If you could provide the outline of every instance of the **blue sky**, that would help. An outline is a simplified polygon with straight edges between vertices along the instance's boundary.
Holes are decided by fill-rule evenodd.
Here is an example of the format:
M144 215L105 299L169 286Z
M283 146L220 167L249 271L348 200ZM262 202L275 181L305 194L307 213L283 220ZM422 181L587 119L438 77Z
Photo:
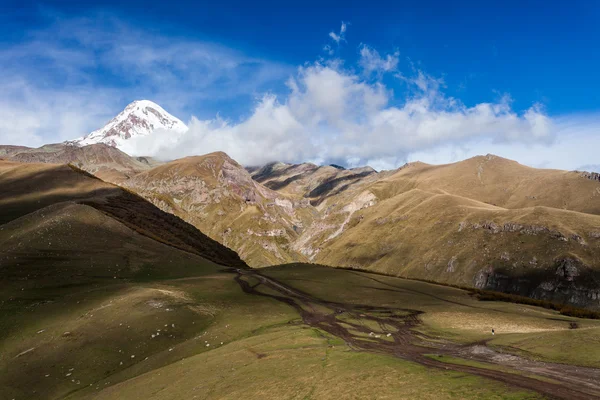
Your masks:
M574 169L583 166L597 168L600 160L589 148L600 144L600 106L595 95L600 85L599 26L600 2L574 1L555 6L543 1L463 2L459 5L444 1L396 2L343 2L305 1L293 7L279 2L240 2L68 1L29 2L3 1L0 17L0 90L0 141L5 144L39 145L78 137L100 126L135 99L150 98L189 124L191 134L178 146L166 148L159 143L141 143L132 152L160 152L173 157L209 149L224 150L247 164L270 160L336 162L351 165L369 163L386 169L417 158L432 162L448 162L480 153L494 152L532 166ZM264 147L273 148L272 155L259 150Z

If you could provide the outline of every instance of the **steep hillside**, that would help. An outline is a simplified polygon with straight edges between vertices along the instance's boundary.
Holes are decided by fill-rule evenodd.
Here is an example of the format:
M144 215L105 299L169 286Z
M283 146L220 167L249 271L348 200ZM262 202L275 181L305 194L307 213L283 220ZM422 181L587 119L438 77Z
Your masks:
M134 236L140 235L153 240L147 240L148 247L157 246L159 242L202 257L220 264L234 266L245 266L236 253L220 245L177 217L163 212L140 197L113 185L104 182L75 167L49 164L28 164L5 161L0 161L0 222L3 235L3 267L27 264L27 259L38 251L26 245L30 242L37 247L37 235L47 227L51 231L64 228L63 220L67 226L78 227L68 231L80 240L66 243L74 252L87 251L105 253L107 249L100 243L122 237L117 228ZM122 240L123 257L129 258L128 249L134 251L128 240ZM52 249L50 244L66 235L58 234L45 237L42 241L48 240L48 250ZM145 248L141 253L150 254L155 253ZM85 221L84 215L89 215L90 221ZM108 226L115 227L115 232L111 231Z
M313 206L319 206L327 198L343 192L353 185L378 178L376 171L369 167L349 169L344 169L332 166L318 166L308 163L294 165L277 162L268 164L262 167L248 169L253 179L271 189L299 199L308 198Z
M387 198L412 189L419 189L437 193L447 193L477 200L489 204L510 209L543 206L600 215L600 185L592 180L583 178L580 172L529 168L514 161L491 155L475 157L464 161L445 165L429 165L421 163L410 164L400 169L394 174L379 182L372 190L381 198Z
M372 182L362 182L326 200L327 207L293 245L294 249L319 263L372 270L388 274L498 290L593 307L600 307L600 215L600 188L597 183L574 172L532 169L498 157L486 156L442 166L432 166L421 163L409 164Z
M243 259L252 266L262 266L307 259L290 248L304 227L310 223L317 213L307 200L299 200L271 190L254 181L246 170L225 154L220 152L196 157L189 157L164 164L139 174L124 182L124 186L138 193L165 211L175 214L200 229L214 239L237 251Z

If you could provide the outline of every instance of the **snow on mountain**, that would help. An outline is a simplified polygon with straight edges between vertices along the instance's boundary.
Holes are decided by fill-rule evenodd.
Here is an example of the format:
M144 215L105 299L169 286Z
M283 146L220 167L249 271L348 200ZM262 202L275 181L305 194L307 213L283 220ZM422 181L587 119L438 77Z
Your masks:
M182 121L165 111L162 107L148 100L139 100L131 103L120 113L102 128L92 132L86 136L67 142L67 143L79 146L84 146L98 143L102 143L119 148L129 139L138 136L145 136L150 135L155 129L163 129L171 131L175 134L179 134L185 132L188 128Z

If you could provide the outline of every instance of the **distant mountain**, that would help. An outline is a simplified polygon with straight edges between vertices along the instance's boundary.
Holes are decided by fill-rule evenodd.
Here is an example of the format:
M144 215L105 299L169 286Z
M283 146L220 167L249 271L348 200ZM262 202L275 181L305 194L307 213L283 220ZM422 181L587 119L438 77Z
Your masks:
M295 164L288 164L280 162L273 162L261 167L251 167L247 168L254 180L273 190L289 195L298 199L308 199L313 206L318 206L327 198L340 193L357 184L368 182L383 177L370 167L365 167L346 169L334 165L320 166L311 163Z
M18 146L0 146L0 157L14 161L29 163L72 164L108 182L119 183L143 171L160 164L157 160L147 157L131 157L118 149L102 143L79 147L72 144L59 143L46 145L39 148L30 148Z
M110 146L119 148L128 140L134 137L145 136L149 135L157 129L163 129L178 134L186 131L187 127L182 121L170 114L157 104L147 100L139 100L131 103L120 113L102 128L95 131L86 136L67 142L78 146L84 146L92 144L104 143Z
M293 244L291 248L305 255L314 263L363 269L387 274L501 291L600 309L600 191L597 181L591 180L577 172L530 168L513 161L492 155L486 155L447 165L430 165L418 162L405 165L397 170L368 175L344 190L338 190L321 201L318 207L320 214ZM302 178L311 183L312 176Z

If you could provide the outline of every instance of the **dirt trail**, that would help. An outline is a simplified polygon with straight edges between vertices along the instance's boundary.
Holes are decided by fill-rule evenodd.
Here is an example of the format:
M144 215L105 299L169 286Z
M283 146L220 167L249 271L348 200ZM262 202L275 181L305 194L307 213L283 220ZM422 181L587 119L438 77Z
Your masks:
M332 302L322 300L255 271L236 269L236 281L246 293L274 298L289 305L297 310L305 323L341 338L353 349L392 355L415 362L428 367L462 372L496 380L512 386L535 391L548 397L562 399L600 399L600 369L587 368L538 362L510 355L498 353L487 347L485 343L479 343L467 346L449 342L441 343L432 341L426 336L412 330L422 323L420 317L421 311L409 309L380 307ZM425 355L432 353L467 358L514 370L515 373L440 362ZM544 381L520 374L540 376L549 379ZM254 284L250 283L249 278L259 280Z

